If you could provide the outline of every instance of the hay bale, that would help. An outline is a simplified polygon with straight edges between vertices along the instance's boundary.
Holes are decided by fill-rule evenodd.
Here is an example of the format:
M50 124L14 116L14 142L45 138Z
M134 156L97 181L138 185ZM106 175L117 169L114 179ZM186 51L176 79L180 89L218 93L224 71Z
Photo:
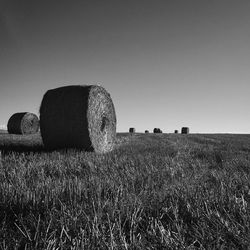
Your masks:
M159 129L161 128L154 128L153 133L161 133L163 132Z
M182 127L181 132L183 134L189 134L189 128L187 127Z
M136 129L135 131L135 128L129 128L129 133L135 133Z
M116 118L115 109L111 98L108 92L103 87L95 85L74 85L48 90L45 94L42 101L40 109L40 128L44 146L49 149L64 148L79 148L88 151L93 151L101 153L107 152L113 149L116 136Z
M180 132L178 130L174 130L174 133L177 134Z
M7 128L9 134L33 134L38 132L39 130L39 120L37 116L35 114L27 112L19 112L21 113L16 113L11 116L8 121Z
M147 130L145 130L145 133L149 133L149 131Z

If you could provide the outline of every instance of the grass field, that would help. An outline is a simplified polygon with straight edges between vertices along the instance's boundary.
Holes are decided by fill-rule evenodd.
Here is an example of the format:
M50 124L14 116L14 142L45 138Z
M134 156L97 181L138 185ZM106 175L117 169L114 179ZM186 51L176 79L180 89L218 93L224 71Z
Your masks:
M175 134L118 134L117 147L113 152L105 154L88 153L74 150L47 152L43 151L40 134L29 137L15 136L11 138L3 133L0 137L1 156L0 162L0 249L250 249L250 135L212 134L191 134L187 135Z

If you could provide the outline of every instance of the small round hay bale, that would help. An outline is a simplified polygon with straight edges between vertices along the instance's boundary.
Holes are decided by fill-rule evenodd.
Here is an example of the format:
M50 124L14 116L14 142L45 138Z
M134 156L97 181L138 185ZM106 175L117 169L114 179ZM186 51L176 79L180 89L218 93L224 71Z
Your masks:
M129 128L129 133L135 133L136 129L135 131L135 128Z
M154 128L153 133L160 133L161 129L160 131L160 128Z
M49 149L66 148L77 148L89 151L94 151L100 153L111 151L114 146L116 135L116 118L115 109L110 95L103 87L95 85L72 85L49 90L48 90L43 97L40 109L40 128L44 146Z
M145 130L145 133L149 133L149 130Z
M178 130L174 130L174 133L177 134L180 132Z
M184 134L189 134L189 128L187 127L182 127L181 133Z
M19 112L21 113L16 113L11 116L8 121L7 128L9 134L33 134L38 132L39 130L39 120L37 116L35 114L27 112Z

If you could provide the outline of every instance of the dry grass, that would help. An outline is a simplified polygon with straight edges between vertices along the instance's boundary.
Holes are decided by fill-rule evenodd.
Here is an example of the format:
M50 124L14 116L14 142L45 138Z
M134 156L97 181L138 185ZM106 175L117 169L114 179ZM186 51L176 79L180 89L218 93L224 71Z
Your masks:
M0 249L8 249L248 249L250 244L250 168L250 135L193 135L186 136L171 134L153 135L138 134L131 136L127 133L118 135L118 143L116 149L106 154L99 154L73 150L48 152L27 153L8 152L0 157L0 210Z

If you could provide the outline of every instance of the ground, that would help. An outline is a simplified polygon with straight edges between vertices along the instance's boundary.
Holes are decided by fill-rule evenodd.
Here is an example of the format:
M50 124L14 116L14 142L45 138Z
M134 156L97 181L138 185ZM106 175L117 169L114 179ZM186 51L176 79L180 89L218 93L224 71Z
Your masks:
M51 249L211 249L246 249L250 247L250 135L214 134L143 134L137 133L132 135L124 133L117 135L116 149L106 154L99 154L72 149L47 152L43 149L40 134L29 136L10 136L6 134L0 134L1 157L0 167L0 249Z

